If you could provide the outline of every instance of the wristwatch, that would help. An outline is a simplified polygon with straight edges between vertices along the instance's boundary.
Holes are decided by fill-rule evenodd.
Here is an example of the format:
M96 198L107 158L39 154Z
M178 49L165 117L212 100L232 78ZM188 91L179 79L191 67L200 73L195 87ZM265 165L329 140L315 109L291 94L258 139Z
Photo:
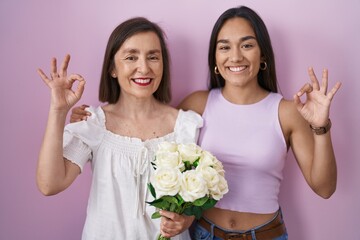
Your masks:
M322 127L313 127L310 123L310 127L313 132L317 135L321 135L327 133L330 129L332 125L331 121L332 120L328 119L328 122L326 126Z

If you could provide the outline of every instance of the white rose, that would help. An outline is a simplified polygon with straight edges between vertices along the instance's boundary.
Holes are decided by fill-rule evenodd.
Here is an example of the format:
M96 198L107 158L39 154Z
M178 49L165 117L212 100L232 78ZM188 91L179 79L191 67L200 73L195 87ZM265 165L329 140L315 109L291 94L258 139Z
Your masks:
M210 166L214 168L220 175L224 176L224 171L222 163L213 155L209 152L207 151L203 151L201 157L199 161L199 163L198 167L203 168L207 166Z
M207 151L203 151L201 155L201 157L199 161L199 165L208 166L214 166L217 159L209 152Z
M179 192L181 184L182 177L181 173L179 169L171 168L157 168L152 178L151 182L154 188L156 193L156 197L159 198L166 195L173 196L177 194Z
M213 167L218 173L219 174L224 177L225 173L225 171L223 167L222 162L215 158L215 160L216 160L214 165L213 166Z
M200 158L202 150L200 147L193 143L189 144L179 144L178 146L178 150L182 159L182 161L187 161L191 163L189 164L193 164L193 162L199 158Z
M173 142L169 142L165 141L158 144L158 151L172 152L176 152L177 150L177 146L179 146L175 143Z
M207 185L209 192L213 191L217 191L219 181L221 180L219 178L220 176L216 170L213 167L204 165L199 165L196 169L195 171L199 172L201 174Z
M172 152L160 151L156 153L156 158L154 162L157 168L176 168L182 171L185 169L184 163L181 160L180 156L178 152Z
M223 176L219 175L218 174L219 180L219 181L216 186L216 187L211 189L210 194L211 197L218 201L219 200L223 197L223 195L227 193L228 191L228 185L226 180Z
M204 197L208 192L206 182L203 178L201 174L194 170L189 170L185 172L184 172L182 176L181 186L180 193L181 197L187 202L193 202L198 199Z

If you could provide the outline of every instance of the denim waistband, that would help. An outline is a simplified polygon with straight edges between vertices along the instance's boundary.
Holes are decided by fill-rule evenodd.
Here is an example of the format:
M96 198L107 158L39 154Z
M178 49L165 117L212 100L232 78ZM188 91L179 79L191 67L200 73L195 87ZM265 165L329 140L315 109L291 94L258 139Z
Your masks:
M283 218L282 213L280 207L279 209L276 213L273 218L263 224L260 225L245 231L241 231L231 230L225 229L215 224L211 221L208 219L204 217L199 222L199 224L203 226L205 225L207 229L211 234L212 238L214 236L220 235L225 236L230 235L232 236L241 235L245 236L246 235L250 237L250 235L252 239L256 239L256 235L260 234L264 236L264 232L272 233L271 235L279 235L286 233L286 231L285 227L283 223ZM237 237L234 238L237 239ZM246 239L248 238L243 238Z

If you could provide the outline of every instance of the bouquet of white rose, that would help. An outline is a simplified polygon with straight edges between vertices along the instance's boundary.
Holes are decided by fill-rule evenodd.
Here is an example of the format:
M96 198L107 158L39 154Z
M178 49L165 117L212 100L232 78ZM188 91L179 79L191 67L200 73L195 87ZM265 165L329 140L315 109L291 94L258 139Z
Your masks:
M224 176L224 170L221 162L209 152L202 149L197 144L178 144L171 142L162 142L159 146L158 150L155 155L155 159L153 165L155 172L148 187L155 200L148 203L156 208L190 216L194 215L198 220L201 216L203 211L212 207L222 198L224 194L228 192L228 186ZM159 211L156 211L151 218L157 218L161 217ZM157 239L168 239L161 236Z

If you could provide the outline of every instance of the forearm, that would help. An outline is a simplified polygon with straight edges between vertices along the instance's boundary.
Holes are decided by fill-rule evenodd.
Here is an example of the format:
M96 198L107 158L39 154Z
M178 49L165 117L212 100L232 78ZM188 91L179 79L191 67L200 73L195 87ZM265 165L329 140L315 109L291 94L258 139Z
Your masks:
M325 133L327 134L319 135L314 135L314 157L312 166L311 171L311 179L312 187L316 193L324 198L328 198L334 193L336 189L337 179L337 172L336 161L333 149L330 132Z
M64 183L66 175L65 161L63 157L63 134L67 111L58 111L50 110L46 129L39 155L37 173L37 183L40 190L44 195L50 195L55 194L63 190Z

